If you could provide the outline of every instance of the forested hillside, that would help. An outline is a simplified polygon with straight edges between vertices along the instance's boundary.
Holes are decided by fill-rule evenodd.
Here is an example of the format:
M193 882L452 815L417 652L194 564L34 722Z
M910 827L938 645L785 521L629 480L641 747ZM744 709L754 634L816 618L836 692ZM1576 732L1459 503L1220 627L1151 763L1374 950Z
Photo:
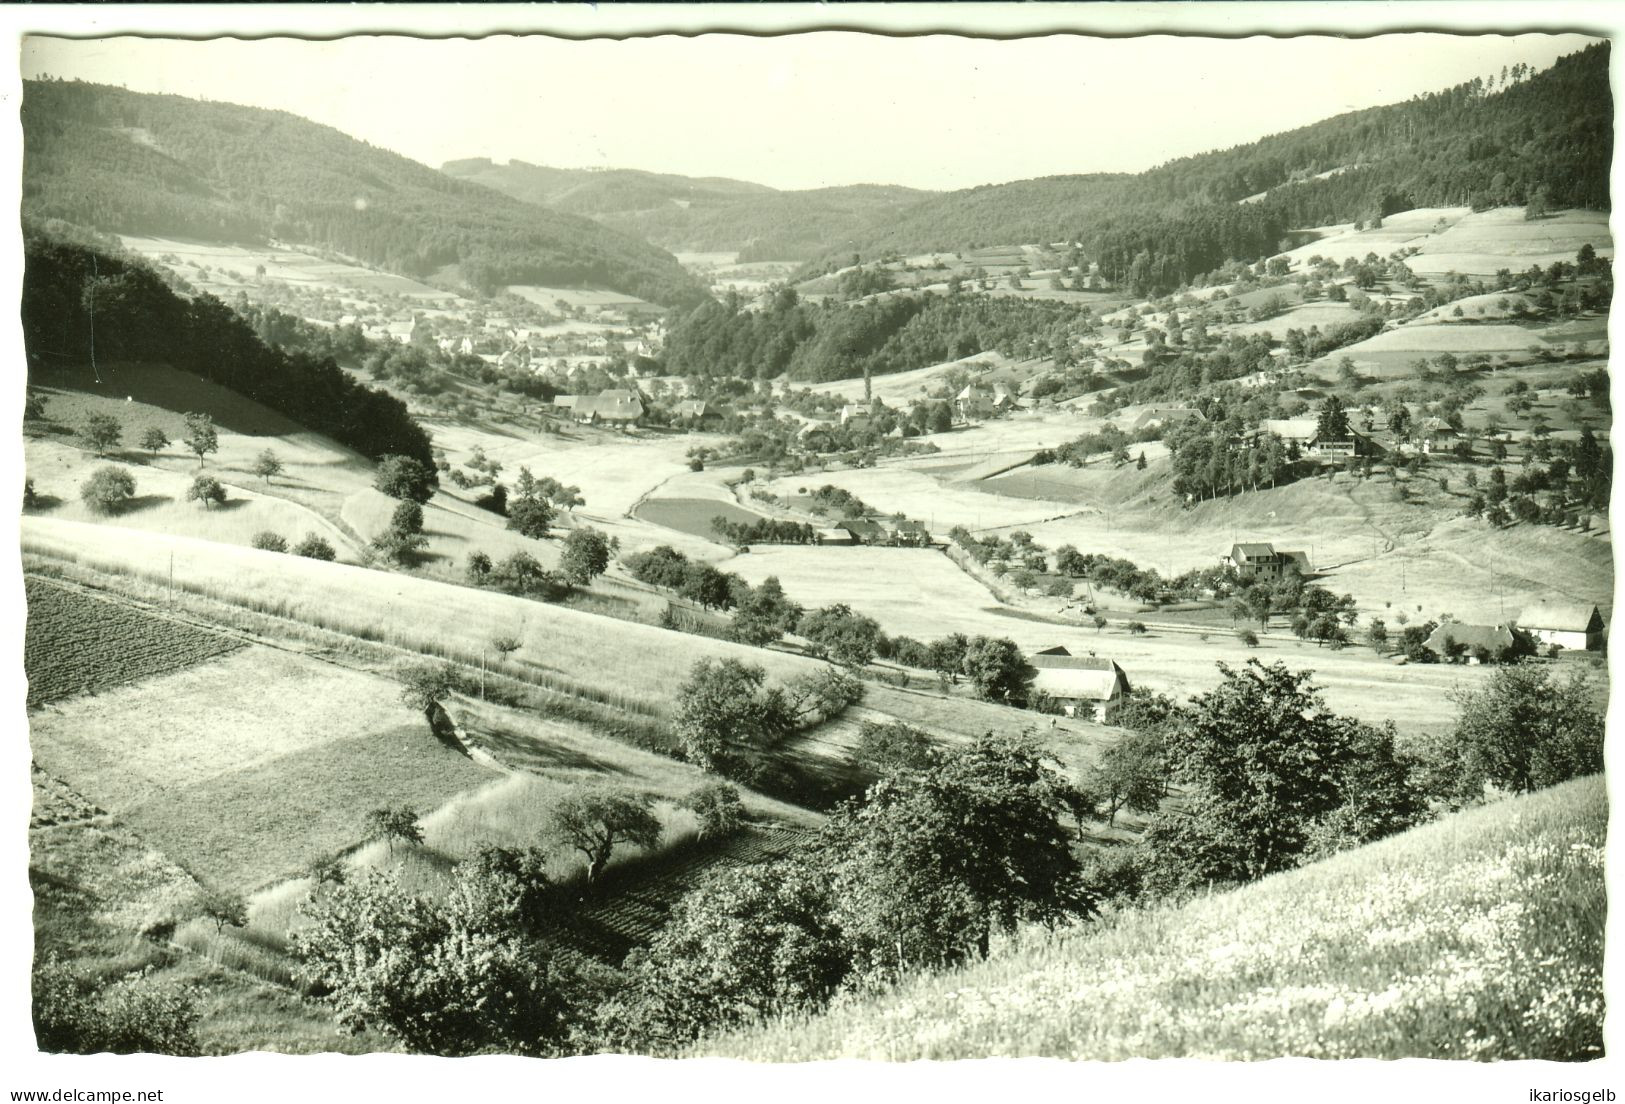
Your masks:
M24 213L39 218L56 218L106 231L260 243L269 238L334 249L396 272L426 278L452 265L464 283L486 291L508 283L602 286L668 305L692 306L706 293L667 253L579 216L541 209L442 173L289 113L144 93L79 82L28 81L21 112L24 132Z
M899 186L857 185L798 191L781 191L757 184L721 178L694 178L621 169L607 170L557 169L514 161L500 167L483 158L447 162L442 171L454 177L479 183L524 201L587 216L675 252L740 252L740 261L807 259L850 238L858 229L906 209L933 194Z
M851 378L864 374L882 375L996 350L1012 355L1042 355L1066 342L1066 335L1087 308L1041 300L965 295L902 295L878 298L854 305L836 304L821 306L798 301L792 291L783 290L761 311L748 310L732 295L726 303L705 303L673 326L663 354L664 370L672 374L772 378L786 372L794 379L815 382Z
M190 300L175 293L152 268L84 246L30 231L25 238L25 266L21 310L24 338L31 362L53 367L124 361L163 363L227 387L374 459L387 454L407 455L433 465L430 438L399 399L356 382L328 358L268 346L245 319L215 297L204 293Z
M1016 243L1079 241L1109 280L1126 282L1138 295L1171 289L1232 259L1250 260L1276 252L1290 229L1377 217L1421 206L1470 205L1480 208L1542 200L1552 207L1608 208L1613 121L1605 42L1559 60L1552 69L1532 75L1521 68L1399 104L1354 112L1239 147L1177 160L1139 175L1066 176L969 189L926 201L874 224L849 241L831 244L816 271L845 264L854 251L867 260L886 254Z

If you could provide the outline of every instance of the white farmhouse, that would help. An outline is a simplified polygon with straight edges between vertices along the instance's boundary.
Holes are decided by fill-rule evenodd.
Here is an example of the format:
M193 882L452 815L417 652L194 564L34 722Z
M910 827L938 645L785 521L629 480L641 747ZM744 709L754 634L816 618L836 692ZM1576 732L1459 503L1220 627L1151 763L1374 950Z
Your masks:
M1545 600L1526 608L1517 620L1516 625L1541 643L1576 650L1599 650L1604 642L1605 624L1597 606L1593 604L1560 602Z

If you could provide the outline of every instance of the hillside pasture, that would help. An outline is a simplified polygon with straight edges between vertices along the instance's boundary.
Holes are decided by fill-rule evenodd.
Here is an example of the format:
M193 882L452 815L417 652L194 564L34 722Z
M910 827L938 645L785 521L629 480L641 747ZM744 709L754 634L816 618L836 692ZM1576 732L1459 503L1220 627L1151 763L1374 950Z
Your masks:
M510 662L513 676L537 685L657 717L663 714L695 660L707 656L733 656L766 666L770 673L783 679L814 669L813 660L586 614L554 605L419 578L186 539L131 531L130 538L111 547L91 525L28 517L23 522L24 551L158 582L167 580L172 553L176 587L231 604L410 650L478 665L494 631L511 632L523 645Z
M30 382L46 398L46 422L26 426L25 457L36 480L56 465L79 469L90 454L69 444L92 415L108 415L122 424L123 439L110 456L132 464L139 463L150 473L166 472L189 483L200 468L225 482L314 511L336 526L346 497L371 485L375 466L364 457L244 397L167 366L138 364L102 364L94 371L87 365L31 371ZM216 425L219 449L200 466L195 455L185 450L185 412L209 413ZM282 461L284 471L268 483L252 473L255 460L268 449ZM162 430L172 443L155 454L139 448L140 436L148 427ZM337 530L327 536L349 545L349 538Z
M1474 276L1492 276L1503 268L1519 273L1536 264L1544 268L1558 260L1572 264L1579 249L1589 243L1600 256L1613 256L1613 245L1607 212L1576 209L1556 212L1538 220L1526 220L1524 207L1499 208L1465 215L1442 233L1429 238L1419 254L1406 260L1407 265L1417 274L1432 275L1454 272Z
M1360 311L1346 303L1327 300L1316 300L1296 304L1284 312L1272 318L1257 322L1247 322L1224 326L1224 332L1242 335L1267 333L1279 339L1283 338L1288 329L1308 330L1314 326L1323 329L1355 321L1363 317Z
M898 989L816 1015L789 1018L698 1044L692 1053L767 1062L852 1058L894 1061L1029 1056L1096 1061L1147 1058L1260 1060L1279 1057L1587 1061L1603 1054L1604 841L1608 811L1603 779L1594 777L1473 810L1230 892L1202 896L1188 903L1127 912L1047 936L1036 929L988 962L907 982Z
M944 485L926 473L899 466L817 473L808 472L772 481L767 488L793 505L804 505L808 497L799 493L804 488L809 492L827 484L845 489L873 507L886 513L899 512L924 523L935 533L944 533L958 524L973 530L1029 524L1076 510L1076 506L1058 502L1005 499L980 493L963 485Z
M249 290L271 279L336 294L393 295L440 303L457 299L455 294L408 278L335 259L326 259L296 249L277 246L251 248L230 244L144 236L120 235L122 245L150 261L168 266L195 286L227 299L239 290ZM256 272L262 265L265 271L263 277Z
M123 465L112 459L98 459L91 452L46 441L31 441L25 447L26 469L38 495L45 496L40 512L54 518L119 530L126 529L185 536L247 547L258 532L269 531L282 535L291 546L307 533L315 533L327 539L344 559L356 558L357 544L344 529L334 525L317 511L258 489L261 481L213 468L205 470L221 479L228 497L226 502L207 507L185 497L197 470L143 463L144 458ZM126 468L135 480L135 495L127 507L112 516L91 511L80 497L80 488L95 470L109 463Z
M1369 339L1336 350L1309 365L1311 370L1329 374L1344 357L1351 359L1361 374L1381 378L1392 378L1413 375L1412 362L1418 358L1430 359L1447 352L1459 357L1475 353L1527 361L1533 349L1541 350L1541 356L1550 347L1543 331L1510 324L1487 322L1483 323L1413 323L1382 332Z
M1381 228L1355 231L1352 223L1309 228L1322 236L1283 254L1297 267L1316 255L1340 264L1351 258L1358 261L1373 253L1382 259L1406 246L1424 248L1442 219L1447 227L1470 213L1470 208L1461 207L1416 208L1385 217Z

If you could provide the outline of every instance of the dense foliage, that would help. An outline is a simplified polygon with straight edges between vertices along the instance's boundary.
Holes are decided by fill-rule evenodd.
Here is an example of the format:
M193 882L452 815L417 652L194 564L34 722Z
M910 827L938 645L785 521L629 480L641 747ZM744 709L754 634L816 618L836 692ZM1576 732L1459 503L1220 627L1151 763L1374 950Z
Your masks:
M270 238L334 249L396 272L427 278L452 265L463 283L489 293L507 284L600 285L668 305L693 305L705 292L667 253L581 217L541 209L462 181L285 112L136 92L84 82L27 81L22 110L24 137L24 212L33 218L53 218L110 231L265 244Z
M775 299L769 310L751 311L734 295L725 302L706 302L682 318L669 333L663 355L664 370L672 374L703 377L724 375L771 379L788 372L792 378L815 382L897 372L993 351L1019 356L1050 349L1082 315L1083 308L1048 301L944 294L896 294L848 306L833 303L823 306L797 301L793 293Z
M175 293L148 267L37 233L26 239L21 315L29 355L46 364L78 365L121 361L163 363L231 389L374 459L390 453L411 457L433 467L428 433L412 419L402 401L356 382L331 360L267 346L247 323L222 302L206 293L188 301Z

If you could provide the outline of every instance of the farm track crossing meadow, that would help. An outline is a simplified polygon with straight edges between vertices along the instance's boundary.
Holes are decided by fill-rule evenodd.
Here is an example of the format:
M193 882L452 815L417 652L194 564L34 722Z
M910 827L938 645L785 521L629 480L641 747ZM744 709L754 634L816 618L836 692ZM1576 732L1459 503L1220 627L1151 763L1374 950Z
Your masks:
M28 680L27 704L31 707L76 695L89 693L177 670L238 649L243 644L234 638L142 611L127 603L101 598L45 580L30 578L24 583L28 607L24 647L24 665Z

